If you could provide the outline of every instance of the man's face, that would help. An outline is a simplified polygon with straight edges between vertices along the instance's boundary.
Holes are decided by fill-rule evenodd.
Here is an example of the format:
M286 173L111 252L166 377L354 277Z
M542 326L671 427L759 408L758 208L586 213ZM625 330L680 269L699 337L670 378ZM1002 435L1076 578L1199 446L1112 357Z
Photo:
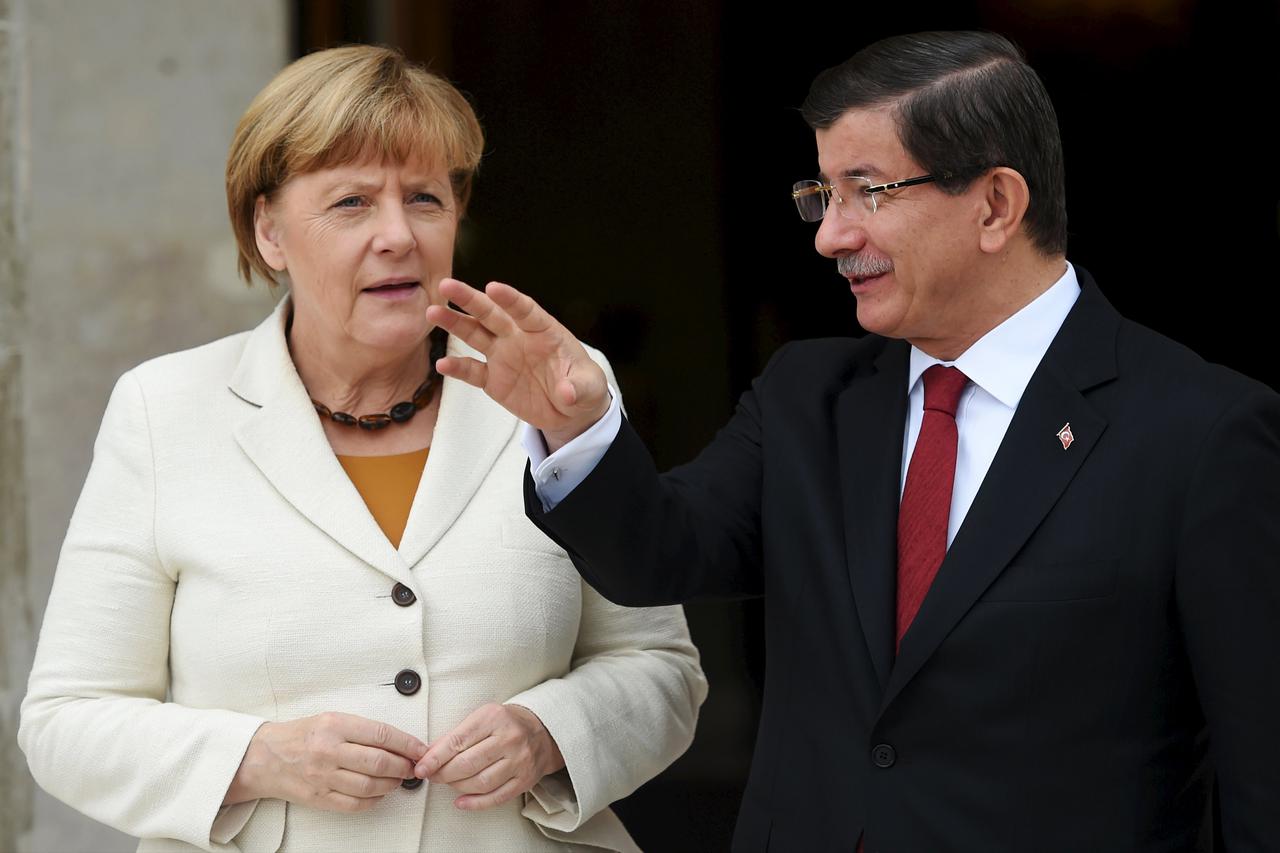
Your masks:
M857 301L857 318L864 330L906 340L939 357L952 358L972 340L981 311L976 289L983 285L974 267L980 256L977 235L982 213L981 189L976 187L958 196L945 194L934 183L907 187L878 195L876 212L845 218L832 200L814 241L819 254L836 259ZM876 185L921 176L926 172L903 149L890 110L884 108L850 110L829 128L815 132L822 180L860 174ZM861 210L859 199L846 199L845 206Z

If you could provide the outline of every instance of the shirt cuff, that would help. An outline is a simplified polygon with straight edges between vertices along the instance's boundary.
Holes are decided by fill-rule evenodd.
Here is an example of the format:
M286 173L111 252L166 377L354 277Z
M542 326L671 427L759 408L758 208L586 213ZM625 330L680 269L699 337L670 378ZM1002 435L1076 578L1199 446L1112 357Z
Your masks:
M530 468L536 491L545 511L549 512L591 473L610 447L620 428L622 418L619 394L610 386L610 404L606 413L594 425L553 453L548 455L545 441L540 431L525 423L522 442L530 460Z

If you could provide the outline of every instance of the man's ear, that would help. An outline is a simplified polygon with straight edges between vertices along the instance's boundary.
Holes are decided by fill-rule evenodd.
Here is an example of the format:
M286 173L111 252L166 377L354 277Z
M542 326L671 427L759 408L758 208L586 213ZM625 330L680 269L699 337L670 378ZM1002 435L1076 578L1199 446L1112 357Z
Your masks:
M284 272L287 266L284 252L279 239L280 231L278 223L274 219L265 195L259 195L255 202L254 221L255 240L259 252L269 267L278 272Z
M1030 202L1029 188L1024 177L1016 170L1006 167L997 167L981 180L984 192L982 200L983 206L979 223L979 245L983 252L995 254L1003 250L1019 231Z

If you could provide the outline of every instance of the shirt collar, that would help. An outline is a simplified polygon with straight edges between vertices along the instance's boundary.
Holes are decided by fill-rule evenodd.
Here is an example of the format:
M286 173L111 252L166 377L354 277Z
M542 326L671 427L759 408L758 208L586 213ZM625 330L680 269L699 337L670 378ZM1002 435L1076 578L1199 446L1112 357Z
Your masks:
M907 392L912 390L926 369L936 363L957 367L975 384L1010 409L1016 408L1032 376L1080 293L1080 288L1073 266L1068 262L1065 274L1046 291L979 339L953 362L944 362L911 346Z

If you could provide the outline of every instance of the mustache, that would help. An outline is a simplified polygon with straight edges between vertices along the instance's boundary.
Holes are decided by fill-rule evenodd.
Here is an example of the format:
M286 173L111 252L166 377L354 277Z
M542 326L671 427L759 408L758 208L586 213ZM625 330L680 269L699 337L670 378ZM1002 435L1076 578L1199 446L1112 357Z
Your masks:
M859 254L851 254L837 258L837 266L839 274L847 278L864 278L884 274L894 269L892 261L886 258L870 256Z

